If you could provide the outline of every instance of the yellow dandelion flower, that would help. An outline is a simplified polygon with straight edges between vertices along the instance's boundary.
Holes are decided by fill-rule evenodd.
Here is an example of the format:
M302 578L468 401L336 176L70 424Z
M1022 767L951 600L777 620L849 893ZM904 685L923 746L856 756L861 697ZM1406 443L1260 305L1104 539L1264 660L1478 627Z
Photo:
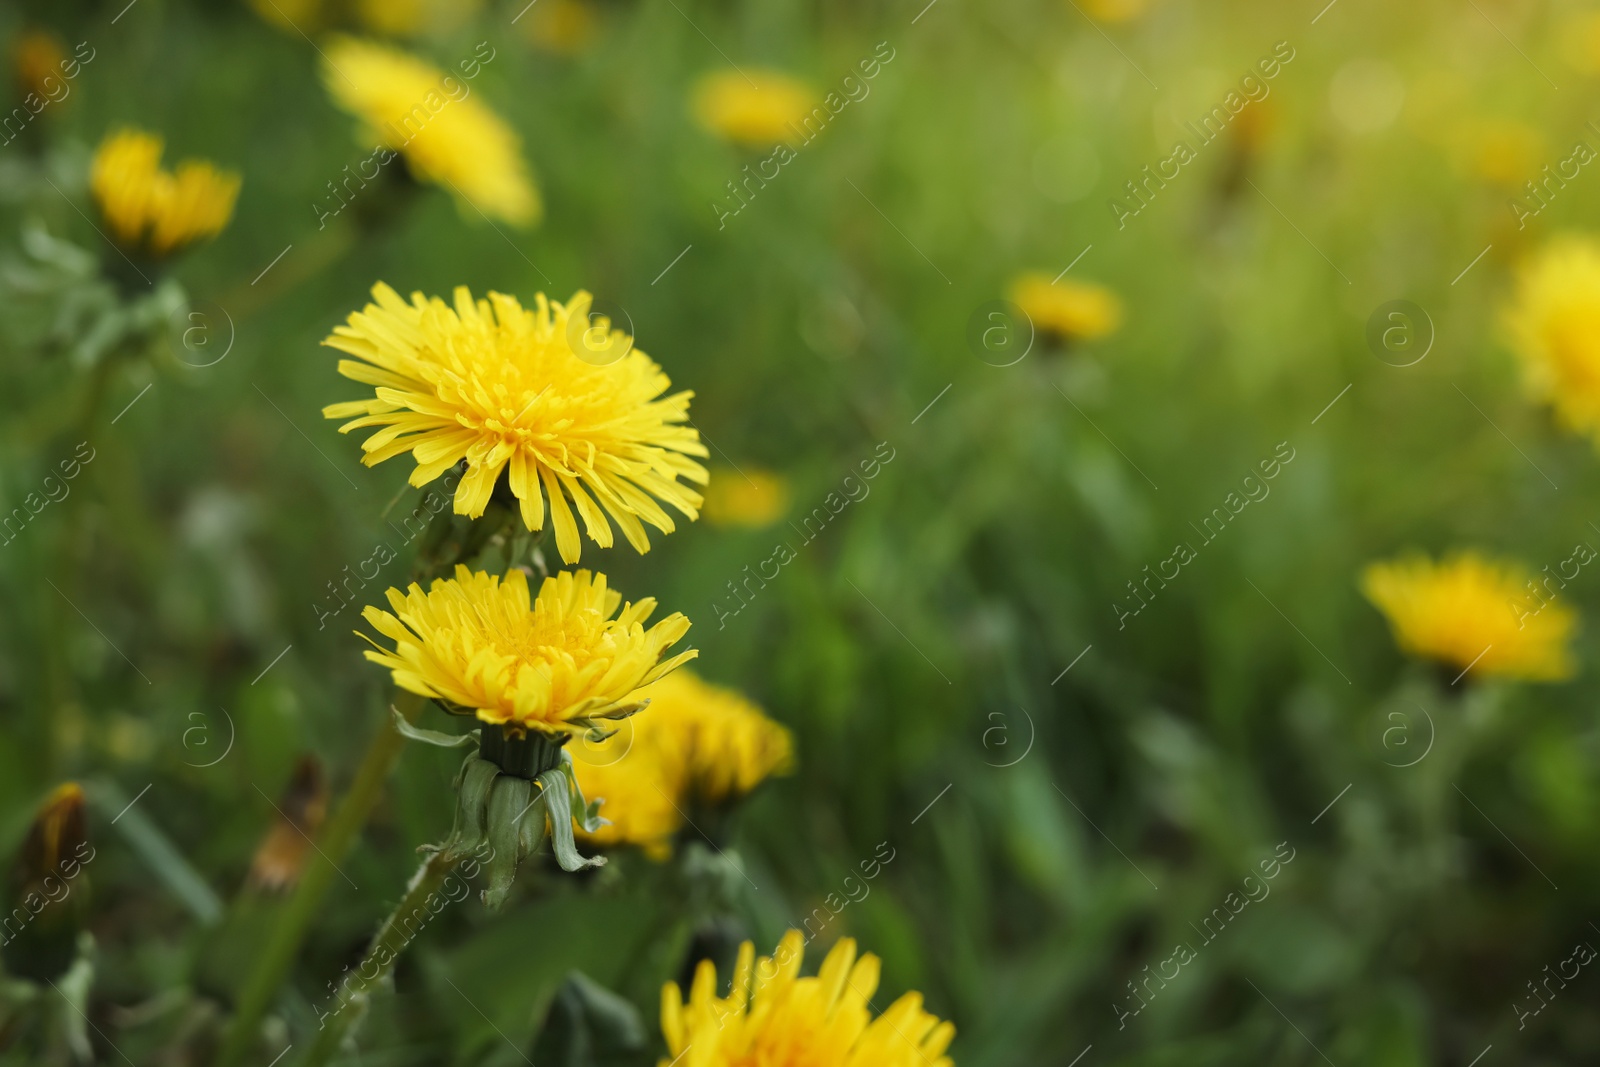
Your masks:
M528 15L526 35L533 44L558 55L571 56L581 53L595 37L598 26L596 11L592 0L546 0Z
M691 649L663 661L663 653L686 634L691 622L679 612L645 628L656 604L652 597L623 606L620 594L608 587L605 575L564 572L544 580L536 598L531 598L526 575L520 568L501 578L458 565L453 578L435 580L427 592L414 582L405 593L392 588L386 593L392 612L369 605L362 618L396 646L391 651L376 643L365 658L390 669L397 687L441 702L453 711L513 730L537 730L549 734L589 730L597 719L623 718L639 708L633 691L663 677L698 654Z
M695 803L714 805L747 795L768 777L790 771L793 762L791 733L736 691L710 684L683 668L632 695L634 699L651 701L645 711L622 724L617 734L596 745L575 746L572 750L575 773L585 797L605 799L601 814L612 823L592 833L577 835L597 846L636 844L658 859L670 852L670 839L683 825L684 809Z
M1014 279L1009 288L1008 297L1030 320L1039 333L1065 341L1091 341L1116 332L1122 320L1122 303L1112 291L1102 286L1062 279L1053 283L1048 274L1029 272Z
M129 128L110 133L95 153L90 175L90 189L103 218L120 245L156 256L165 256L194 241L220 233L230 220L240 185L240 177L201 160L184 160L173 173L160 168L163 141L155 135Z
M880 978L880 960L870 953L859 957L854 939L842 939L830 951L816 977L799 977L804 938L799 930L787 931L774 957L755 960L751 942L741 945L728 997L716 997L716 967L707 959L698 964L687 1005L677 984L668 982L662 991L661 1026L670 1057L658 1060L658 1067L667 1067L682 1056L682 1067L753 1067L757 1065L803 1064L819 1067L953 1067L945 1052L954 1035L954 1026L924 1011L921 993L907 992L874 1020L868 1006Z
M1600 245L1586 238L1568 237L1553 241L1519 271L1514 298L1503 316L1511 347L1520 360L1527 388L1539 399L1552 405L1559 421L1568 429L1588 435L1600 445Z
M528 530L542 530L547 497L560 555L568 563L579 560L580 540L569 497L593 542L607 548L614 542L608 514L639 553L650 549L643 522L672 533L675 523L655 500L665 501L693 521L702 497L677 479L704 485L708 472L690 457L708 455L696 430L686 425L690 391L663 396L672 383L659 367L604 317L589 315L590 295L580 290L566 306L538 294L533 311L502 293L475 302L466 287L456 289L454 307L415 292L409 304L382 282L371 290L375 299L323 342L358 359L339 361L341 375L376 387L375 398L328 405L325 418L353 418L339 429L383 427L362 444L368 466L410 451L417 464L409 482L425 485L464 459L468 467L454 495L455 514L482 516L503 470Z
M707 521L716 526L758 528L768 526L782 517L789 507L790 488L787 480L781 474L747 466L741 470L729 469L717 471L707 486L702 511Z
M591 833L574 824L576 839L594 848L611 848L627 845L640 848L652 859L659 861L670 857L672 839L685 823L680 800L680 770L665 764L659 751L642 734L641 726L656 713L654 705L620 724L618 733L597 746L570 746L576 780L587 801L602 800L600 814L607 822Z
M468 84L405 52L368 41L341 37L326 44L323 81L337 103L364 123L360 135L368 143L377 142L403 155L413 176L449 189L462 205L520 226L534 223L542 212L540 198L521 154L519 137L502 119L473 96Z
M1362 591L1388 620L1398 645L1408 654L1435 660L1480 675L1539 681L1563 680L1575 672L1567 645L1577 625L1577 613L1562 604L1529 594L1531 574L1514 562L1489 560L1474 552L1460 552L1436 564L1420 554L1368 565L1361 576Z
M759 707L735 690L708 683L686 670L669 676L637 695L651 700L648 716L639 722L657 749L674 765L682 769L684 795L701 803L714 804L747 794L768 777L788 772L792 766L792 736L786 728L767 717Z
M806 83L780 72L756 69L711 72L698 79L692 94L691 112L706 130L727 140L752 148L771 148L781 143L792 143L804 136L802 129L805 120L820 111L824 125L829 117L817 93Z

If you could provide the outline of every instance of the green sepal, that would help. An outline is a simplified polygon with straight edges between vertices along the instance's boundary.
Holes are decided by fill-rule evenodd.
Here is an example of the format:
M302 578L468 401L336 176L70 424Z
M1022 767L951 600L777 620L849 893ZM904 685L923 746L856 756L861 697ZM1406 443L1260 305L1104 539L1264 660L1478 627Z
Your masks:
M487 865L489 883L483 894L483 902L493 910L502 906L509 895L523 851L521 844L521 819L527 815L532 793L532 782L515 776L502 774L495 777L487 805L487 838L493 850Z
M479 758L475 754L466 758L459 776L457 808L454 829L445 847L462 854L473 851L484 841L487 833L486 816L492 788L499 771L495 765Z
M602 801L598 799L586 803L581 787L576 778L573 761L569 753L563 751L561 768L567 779L570 789L570 807L572 819L587 833L593 833L606 825L610 825L610 821L599 815Z
M391 706L396 731L408 739L444 748L462 747L469 744L478 744L480 740L480 730L475 730L462 734L454 735L415 726L396 709Z
M581 797L569 790L570 768L563 766L540 774L537 781L544 793L547 810L553 815L549 820L553 852L563 871L572 872L604 865L607 861L605 856L586 858L577 851L570 818L553 817L555 812L571 812L576 817L588 818Z

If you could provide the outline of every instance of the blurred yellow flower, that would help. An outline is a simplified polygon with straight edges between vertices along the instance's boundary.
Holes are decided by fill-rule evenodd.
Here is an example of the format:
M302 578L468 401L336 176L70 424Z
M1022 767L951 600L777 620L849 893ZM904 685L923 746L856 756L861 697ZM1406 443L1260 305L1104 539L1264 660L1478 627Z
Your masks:
M593 833L577 835L597 846L636 844L658 859L669 853L671 837L683 826L685 809L694 804L716 805L747 795L768 777L789 772L792 766L792 736L737 691L707 683L684 668L631 695L633 700L650 700L647 709L623 723L617 734L598 744L571 747L576 776L586 799L605 798L601 815L612 822Z
M1588 435L1600 446L1600 245L1587 238L1569 236L1550 243L1519 270L1514 296L1503 316L1511 347L1520 360L1525 385L1536 398L1552 405L1559 421L1572 431Z
M521 154L519 137L499 116L473 97L468 84L407 53L368 41L340 36L326 44L323 83L337 103L364 123L359 136L401 153L417 179L441 185L453 193L460 204L520 226L536 222L542 211L541 200Z
M691 622L679 612L645 628L657 604L651 597L625 606L602 574L562 572L545 580L532 601L525 572L515 568L504 579L458 565L453 579L436 579L426 593L414 582L405 593L391 587L386 596L393 613L369 605L362 618L396 645L392 652L375 643L365 658L390 669L397 687L442 702L459 714L474 714L482 722L552 734L588 731L601 719L623 718L639 708L633 691L664 676L698 654L692 649L662 661L663 652L686 634Z
M1014 279L1008 289L1008 297L1031 321L1038 332L1063 341L1090 341L1109 335L1117 330L1122 320L1122 303L1112 291L1102 286L1065 279L1053 282L1047 274L1028 272Z
M705 489L702 513L707 521L715 526L759 528L767 526L781 518L787 510L790 498L790 489L787 479L778 473L747 466L741 470L730 468L716 471Z
M702 497L678 478L704 485L708 472L690 456L707 456L696 430L685 425L691 391L662 396L672 383L659 367L602 316L589 316L590 295L580 290L566 306L538 294L532 311L504 293L475 301L465 286L456 289L454 305L414 292L409 305L386 284L377 284L370 304L336 329L323 343L358 358L338 362L343 376L377 387L372 398L328 405L324 417L349 420L340 432L371 426L383 427L363 443L363 462L370 466L410 451L417 464L409 482L422 487L462 460L468 465L453 498L455 514L482 516L503 470L528 530L542 530L548 498L559 554L569 564L580 557L580 539L570 500L583 520L588 538L605 548L614 542L608 514L641 554L650 548L643 522L669 533L676 527L657 499L695 520Z
M751 68L743 72L736 70L712 72L698 79L692 94L691 112L705 129L730 141L752 148L770 148L781 143L787 144L803 138L802 123L821 103L819 96L809 85L784 73Z
M1515 120L1494 119L1469 124L1460 136L1460 151L1472 173L1502 187L1516 189L1538 175L1546 151L1545 138L1536 129Z
M1144 13L1150 5L1150 0L1080 0L1082 10L1092 18L1104 22L1114 23L1128 21Z
M1567 645L1577 625L1576 612L1554 601L1532 600L1528 590L1532 575L1515 562L1490 560L1474 552L1460 552L1436 564L1421 554L1368 565L1360 578L1363 592L1388 620L1397 643L1408 654L1441 662L1479 675L1538 681L1558 681L1575 673Z
M816 977L799 977L804 940L799 930L787 931L774 957L755 960L751 942L741 945L728 998L716 997L717 975L713 962L702 959L696 970L687 1005L677 984L669 981L662 991L661 1026L670 1057L658 1060L658 1067L682 1062L682 1067L759 1067L802 1064L813 1067L953 1067L945 1052L954 1035L954 1026L924 1011L921 993L907 992L874 1020L868 1006L880 978L880 960L870 953L858 958L855 940L844 938L831 949Z
M768 777L789 772L793 764L793 738L786 728L766 716L760 708L736 691L708 683L688 671L668 677L636 695L650 699L650 720L640 720L655 747L682 771L682 794L700 804L713 805L747 795Z
M55 90L59 92L61 76L68 57L64 45L53 33L38 29L30 29L18 35L11 48L15 81L24 96L30 92L42 99L54 99L56 95L47 79L55 83Z
M592 833L574 824L576 839L598 849L629 845L638 847L657 862L670 856L672 839L685 823L676 790L677 768L668 767L653 746L640 742L640 723L655 712L654 705L619 725L619 732L589 752L579 745L570 747L576 779L586 801L602 800L600 816L608 822Z
M222 232L231 217L240 185L238 174L220 170L208 161L184 160L173 173L160 168L163 143L158 136L134 129L123 129L108 135L98 148L92 162L89 185L103 218L120 245L155 256L164 256L196 240Z
M597 18L592 0L543 0L528 16L525 31L530 41L541 48L559 55L569 56L578 54L594 39L597 29Z

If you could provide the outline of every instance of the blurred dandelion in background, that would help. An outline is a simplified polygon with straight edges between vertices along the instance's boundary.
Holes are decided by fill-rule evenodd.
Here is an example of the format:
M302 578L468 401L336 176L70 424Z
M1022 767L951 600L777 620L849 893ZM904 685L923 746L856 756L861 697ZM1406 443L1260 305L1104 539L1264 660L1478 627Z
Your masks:
M125 248L154 257L167 256L189 244L219 234L230 221L241 184L239 176L203 160L183 160L173 172L159 166L164 146L160 137L130 127L109 134L96 151L90 175L90 187L107 227Z
M698 122L705 130L744 147L755 149L768 149L780 144L794 144L804 139L803 123L822 103L822 97L805 82L782 72L757 68L715 71L701 76L692 88L691 109Z
M1361 590L1388 620L1397 644L1408 654L1435 660L1477 676L1548 682L1566 680L1576 672L1569 643L1577 627L1577 613L1546 587L1541 596L1533 574L1516 562L1492 560L1476 552L1459 552L1436 563L1419 554L1370 565L1362 572Z
M324 50L323 83L338 105L362 121L357 141L365 149L378 144L403 155L410 173L420 181L439 185L454 196L468 219L480 212L516 226L530 226L542 216L542 201L522 154L520 138L505 121L475 95L470 82L398 49L349 36L329 40ZM481 56L462 63L479 63Z

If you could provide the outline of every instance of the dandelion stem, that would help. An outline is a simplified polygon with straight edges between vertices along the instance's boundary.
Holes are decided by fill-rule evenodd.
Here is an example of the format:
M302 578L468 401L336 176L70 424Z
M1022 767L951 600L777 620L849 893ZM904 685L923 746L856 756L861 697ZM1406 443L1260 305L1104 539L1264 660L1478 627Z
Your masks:
M217 1067L234 1067L258 1040L261 1018L272 1003L300 949L313 920L320 914L322 902L337 872L336 864L344 857L369 816L405 742L385 715L363 758L352 785L337 807L267 946L243 985L233 1018L216 1061ZM402 691L394 704L407 721L414 721L424 702L420 697Z
M418 927L433 910L430 906L449 875L468 855L453 847L430 854L412 878L401 901L379 928L354 975L356 983L347 979L336 994L337 1003L328 1011L319 1011L320 1030L301 1067L321 1067L334 1056L344 1038L362 1017L373 988L391 974L399 956L409 944ZM423 917L419 922L414 918L420 910ZM412 929L408 932L405 925L412 922Z

